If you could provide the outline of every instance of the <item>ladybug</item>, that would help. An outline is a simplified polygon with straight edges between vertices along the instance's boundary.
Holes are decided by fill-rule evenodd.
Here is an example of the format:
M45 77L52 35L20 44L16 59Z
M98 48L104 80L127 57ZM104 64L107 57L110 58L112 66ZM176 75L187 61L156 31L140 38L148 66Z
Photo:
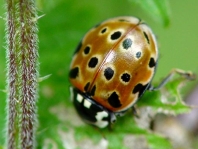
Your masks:
M158 58L158 49L156 39L150 27L138 18L125 16L123 17L116 17L103 22L93 28L86 34L77 47L70 66L69 78L72 85L70 89L71 93L71 97L75 107L80 116L87 122L102 128L107 126L116 121L116 117L124 114L128 109L132 107L143 94L147 90L151 90L151 82L156 70Z

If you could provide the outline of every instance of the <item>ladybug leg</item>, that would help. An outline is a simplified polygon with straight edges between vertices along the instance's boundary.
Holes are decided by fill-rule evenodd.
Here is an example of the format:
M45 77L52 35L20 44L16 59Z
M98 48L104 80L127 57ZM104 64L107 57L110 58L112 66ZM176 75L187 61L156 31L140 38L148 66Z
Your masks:
M109 112L109 123L108 128L111 132L113 129L113 127L117 119L116 116L113 112Z
M114 123L110 123L108 126L108 130L111 131L113 131Z
M138 118L141 117L139 115L139 111L137 109L135 105L131 107L133 115Z
M158 86L154 87L151 85L148 87L148 90L153 91L158 90L164 86L175 74L178 74L189 80L194 80L196 77L194 73L193 75L193 73L189 71L185 71L180 69L174 69L166 76L168 77L164 78Z

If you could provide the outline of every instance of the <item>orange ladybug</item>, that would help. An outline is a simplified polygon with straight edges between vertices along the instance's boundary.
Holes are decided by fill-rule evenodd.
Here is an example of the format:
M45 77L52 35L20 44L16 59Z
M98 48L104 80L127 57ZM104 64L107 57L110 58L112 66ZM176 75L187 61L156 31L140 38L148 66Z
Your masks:
M116 17L103 22L90 30L84 37L78 46L74 54L70 67L69 78L72 85L71 89L72 99L79 114L85 121L101 128L105 127L116 120L116 116L121 115L134 105L146 90L150 89L152 79L155 73L158 57L158 49L156 39L152 31L149 26L139 19L134 17Z

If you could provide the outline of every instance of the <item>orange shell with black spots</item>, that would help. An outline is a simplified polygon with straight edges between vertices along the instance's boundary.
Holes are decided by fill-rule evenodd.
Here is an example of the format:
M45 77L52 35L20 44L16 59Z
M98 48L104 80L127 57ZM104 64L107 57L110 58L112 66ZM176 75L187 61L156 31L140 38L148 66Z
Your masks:
M103 22L90 30L84 37L78 46L73 57L70 68L70 81L73 86L82 92L90 96L92 100L109 110L115 112L125 111L134 104L149 86L154 75L158 57L158 50L155 37L149 26L140 20L134 17L117 17Z

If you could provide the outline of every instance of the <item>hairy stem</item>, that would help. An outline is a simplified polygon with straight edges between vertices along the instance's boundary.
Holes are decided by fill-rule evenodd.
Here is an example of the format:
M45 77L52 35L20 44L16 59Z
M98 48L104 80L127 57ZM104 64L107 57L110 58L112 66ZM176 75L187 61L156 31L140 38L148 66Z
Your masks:
M34 0L7 0L7 38L7 59L8 75L7 73L8 81L8 117L7 124L8 122L7 139L7 148L12 149L19 148L26 149L30 149L34 148L34 139L36 127L36 120L37 122L36 113L37 87L37 71L38 67L37 60L38 56L37 49L37 40L38 42L37 33L37 26L36 22L37 18Z

